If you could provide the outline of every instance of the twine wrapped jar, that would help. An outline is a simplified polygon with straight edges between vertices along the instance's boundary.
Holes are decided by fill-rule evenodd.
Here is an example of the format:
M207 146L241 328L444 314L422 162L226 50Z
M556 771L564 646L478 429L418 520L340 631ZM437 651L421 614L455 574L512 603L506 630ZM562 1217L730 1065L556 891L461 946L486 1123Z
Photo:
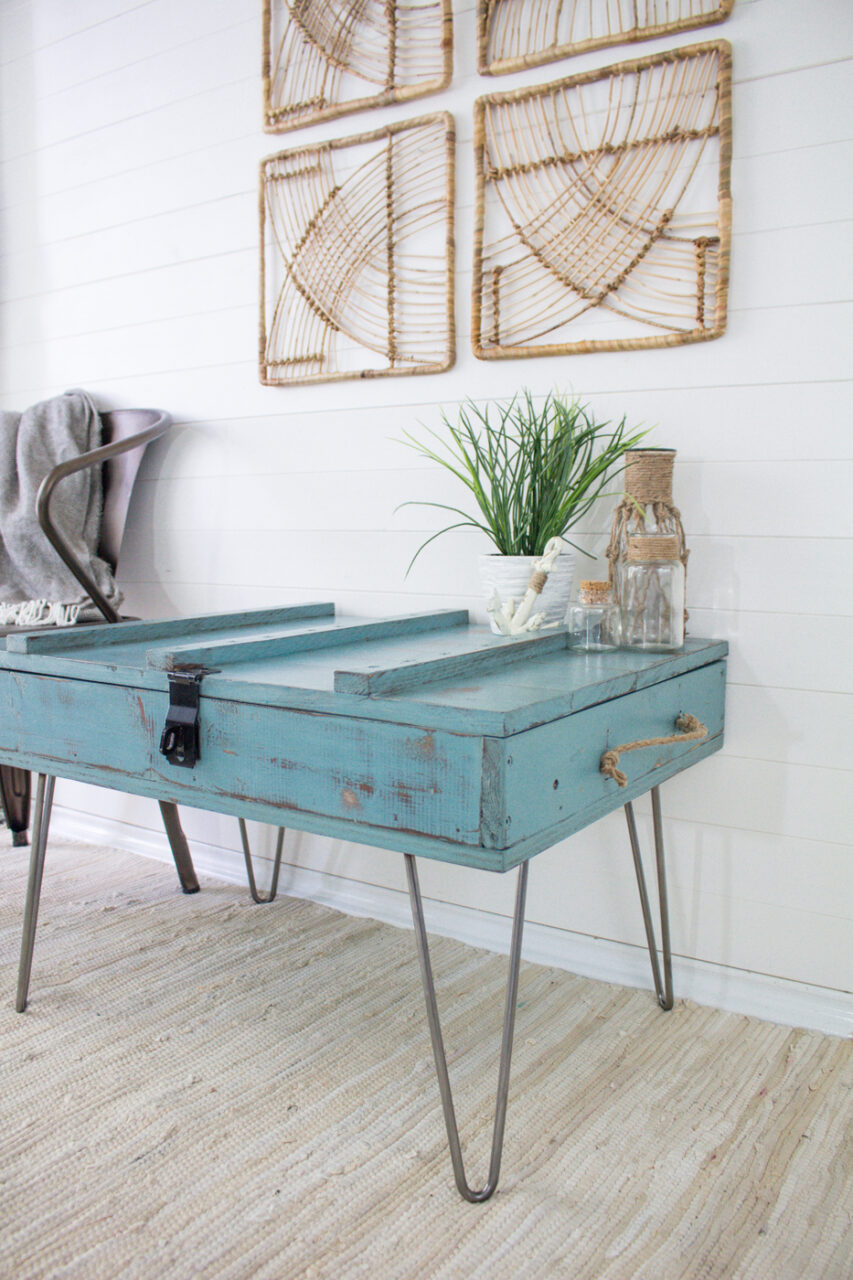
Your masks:
M624 477L625 495L615 510L609 544L606 552L615 599L621 606L623 595L624 570L627 559L629 539L636 536L660 534L674 536L677 541L677 555L686 573L688 550L679 511L673 504L672 483L676 451L672 449L648 448L627 451Z
M621 607L622 641L625 647L649 651L669 651L681 649L684 639L684 601L685 571L679 552L678 538L674 535L655 533L629 537L623 570Z

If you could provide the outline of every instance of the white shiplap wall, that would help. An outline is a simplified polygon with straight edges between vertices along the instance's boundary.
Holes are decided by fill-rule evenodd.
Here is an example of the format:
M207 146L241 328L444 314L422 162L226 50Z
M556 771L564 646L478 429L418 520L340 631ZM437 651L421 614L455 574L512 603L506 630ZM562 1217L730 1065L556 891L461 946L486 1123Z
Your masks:
M853 9L846 0L738 0L729 23L647 48L726 36L734 48L734 232L728 333L717 342L671 350L482 364L468 350L473 187L471 102L499 85L475 76L473 4L455 5L456 67L452 87L439 97L274 138L261 131L259 0L5 0L0 5L3 203L0 252L0 405L16 409L71 386L86 386L107 406L155 405L169 409L178 424L170 439L149 451L134 500L122 573L129 610L151 616L328 597L344 612L388 613L462 603L479 609L473 559L481 543L462 533L437 544L404 579L408 558L433 524L429 512L394 509L405 497L453 497L446 480L395 441L404 427L438 424L438 405L570 385L603 414L656 425L651 442L677 448L676 493L692 545L689 590L693 632L730 639L727 748L665 788L678 993L848 1034L853 1026L853 853L850 843L851 657L850 275ZM447 375L282 389L261 388L256 375L257 275L256 175L259 158L298 141L341 135L438 107L453 110L457 126L458 363ZM539 857L530 880L528 954L620 981L647 982L641 925L622 822L614 816ZM405 921L401 859L382 852L290 832L283 888ZM510 881L433 863L421 871L436 928L503 947ZM60 787L57 828L166 855L154 804L67 783ZM200 866L240 875L236 823L190 810L183 816ZM586 526L587 546L601 554L610 514L605 507ZM499 80L507 88L568 73L561 64ZM573 59L572 71L617 61L620 50Z

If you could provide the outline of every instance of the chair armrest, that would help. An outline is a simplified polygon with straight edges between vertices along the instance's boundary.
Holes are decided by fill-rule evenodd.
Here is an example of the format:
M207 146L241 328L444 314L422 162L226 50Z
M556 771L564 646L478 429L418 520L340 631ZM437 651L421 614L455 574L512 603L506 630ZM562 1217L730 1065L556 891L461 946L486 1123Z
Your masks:
M120 621L120 615L104 596L76 558L50 517L50 503L55 486L68 475L100 465L119 455L144 446L166 433L171 424L170 415L159 411L146 411L158 415L149 427L133 435L118 439L59 464L49 472L40 485L36 502L36 512L39 524L46 537L69 570L81 584L108 623Z

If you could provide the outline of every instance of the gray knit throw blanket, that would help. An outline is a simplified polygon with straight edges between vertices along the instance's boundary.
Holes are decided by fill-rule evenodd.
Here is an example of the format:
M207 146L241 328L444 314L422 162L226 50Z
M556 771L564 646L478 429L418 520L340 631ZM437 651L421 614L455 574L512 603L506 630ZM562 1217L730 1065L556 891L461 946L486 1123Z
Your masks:
M88 394L74 389L20 412L0 412L0 626L67 625L101 615L43 534L36 517L36 497L43 478L56 465L101 445L101 421ZM66 477L56 486L51 501L51 518L76 557L108 599L117 606L121 600L110 567L96 555L100 534L102 499L101 466L96 466Z

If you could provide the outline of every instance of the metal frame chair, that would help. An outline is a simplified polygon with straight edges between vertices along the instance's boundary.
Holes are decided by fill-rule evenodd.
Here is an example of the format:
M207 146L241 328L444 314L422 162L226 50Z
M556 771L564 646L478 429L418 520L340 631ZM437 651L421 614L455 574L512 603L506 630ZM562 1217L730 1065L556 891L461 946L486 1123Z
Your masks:
M90 467L103 465L104 498L98 555L116 571L132 492L146 446L163 435L171 427L171 415L155 409L125 409L100 413L104 445L59 464L44 479L37 494L36 513L42 531L72 574L76 577L108 623L121 622L121 617L80 564L50 517L50 500L56 487L65 477ZM0 765L0 802L15 845L26 845L31 804L31 784L29 771ZM183 892L196 893L199 887L176 804L160 802L160 810ZM270 888L265 895L257 889L245 821L239 819L240 835L251 898L258 904L275 900L282 855L284 828L278 830ZM1 636L12 628L0 628ZM49 821L49 803L45 821Z
M96 466L103 466L103 509L98 555L116 570L134 483L147 445L162 436L171 427L171 416L162 411L151 409L125 409L101 413L104 443L99 447L56 465L43 480L37 496L36 513L42 531L64 563L81 584L107 622L121 621L120 616L77 560L50 517L51 498L58 483L71 474ZM27 845L31 794L29 771L0 765L0 802L15 845ZM176 804L161 803L160 808L182 889L186 893L196 893L199 888L190 853L181 825ZM7 634L12 628L1 628L0 634Z

